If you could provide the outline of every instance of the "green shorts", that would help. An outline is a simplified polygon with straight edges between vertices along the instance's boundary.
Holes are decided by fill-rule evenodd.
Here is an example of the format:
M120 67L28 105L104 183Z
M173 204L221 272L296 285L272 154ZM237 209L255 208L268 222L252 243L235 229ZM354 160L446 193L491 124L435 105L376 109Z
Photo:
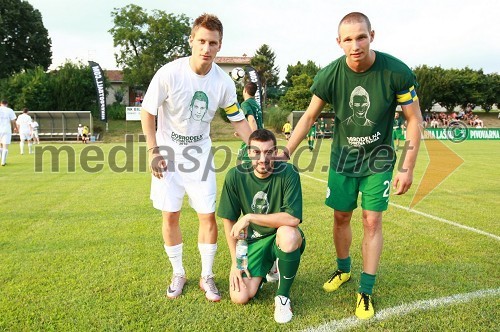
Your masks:
M273 264L276 259L276 255L278 248L276 241L276 233L249 243L248 250L248 269L252 277L261 277L265 280L266 275L272 267ZM301 229L299 227L298 229L302 237L302 244L300 250L303 253L306 243L304 235Z
M336 210L345 212L354 210L357 206L358 193L362 192L362 200L361 205L364 210L376 211L379 212L387 210L392 179L392 171L381 173L377 173L362 177L349 177L336 172L334 169L330 168L329 172L327 194L325 204L330 207Z
M405 138L403 134L403 130L400 128L393 130L393 140L399 139L400 140L405 140Z

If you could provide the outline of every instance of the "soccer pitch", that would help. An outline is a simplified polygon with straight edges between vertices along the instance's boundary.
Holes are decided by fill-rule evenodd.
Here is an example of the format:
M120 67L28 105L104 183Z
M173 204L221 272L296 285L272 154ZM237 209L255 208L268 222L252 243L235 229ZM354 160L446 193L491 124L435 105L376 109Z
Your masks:
M278 326L273 320L275 284L266 284L254 300L246 306L232 304L229 299L227 279L230 265L230 257L223 231L222 223L219 219L219 247L214 267L217 285L224 296L220 303L209 303L197 286L201 269L197 243L197 216L185 200L181 221L184 243L184 264L189 278L183 296L170 301L163 295L170 279L171 269L162 246L160 213L152 208L149 198L150 175L144 171L144 145L132 146L133 157L126 157L125 148L118 144L68 145L75 154L61 153L57 171L47 151L39 160L39 155L19 155L19 145L11 144L7 166L0 168L0 330L15 331L51 330L56 331L142 331L287 331L292 330L329 331L337 330L382 331L420 330L486 331L497 330L500 310L500 222L500 179L497 172L500 161L500 141L444 142L465 162L411 210L408 207L429 162L424 143L421 148L412 189L404 196L391 196L389 209L384 215L384 247L373 296L376 316L365 323L354 318L355 297L362 265L360 251L362 232L360 207L353 215L352 280L334 293L325 293L321 287L335 267L332 237L332 211L324 205L330 140L325 140L313 154L304 149L293 158L301 171L304 207L302 228L308 241L291 294L294 317L290 323ZM227 170L235 164L235 154L240 142L215 142L218 149L215 160L219 193ZM58 150L64 145L52 145Z

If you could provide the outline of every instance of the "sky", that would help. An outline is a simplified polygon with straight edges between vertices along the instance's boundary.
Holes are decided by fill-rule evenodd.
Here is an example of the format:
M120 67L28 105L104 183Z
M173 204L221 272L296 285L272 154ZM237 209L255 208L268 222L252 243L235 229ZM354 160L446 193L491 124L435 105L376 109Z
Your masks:
M41 12L43 23L52 41L53 65L49 68L54 69L69 60L73 62L93 60L99 63L103 69L118 69L114 55L117 51L113 46L112 35L108 32L113 26L112 11L116 8L122 8L132 3L141 7L150 14L155 9L178 15L183 14L193 19L206 12L217 15L224 25L224 34L220 56L252 56L261 45L268 44L276 56L275 64L279 67L281 80L286 76L287 66L311 60L322 68L343 54L336 42L338 23L345 14L354 11L360 11L369 16L375 35L371 48L394 55L412 68L422 65L439 66L445 69L468 67L475 70L481 69L486 73L500 73L500 26L497 22L500 11L500 0L457 1L453 0L424 0L408 2L389 0L380 1L366 0L256 0L249 1L229 0L123 0L27 0L33 7Z

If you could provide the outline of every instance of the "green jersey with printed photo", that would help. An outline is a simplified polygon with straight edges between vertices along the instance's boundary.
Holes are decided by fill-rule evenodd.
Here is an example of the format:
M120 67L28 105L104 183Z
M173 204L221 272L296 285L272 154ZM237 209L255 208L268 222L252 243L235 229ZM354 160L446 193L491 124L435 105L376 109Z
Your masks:
M237 221L241 215L245 215L249 213L264 214L270 214L282 212L286 212L302 221L302 198L300 178L298 171L294 165L284 162L275 162L274 167L274 172L265 179L261 179L255 176L251 163L244 163L233 168L227 173L221 195L217 215L222 218ZM251 223L248 228L248 239L249 243L276 233L276 228L261 226Z
M317 97L332 105L336 115L334 125L330 166L337 172L347 176L359 177L393 170L396 158L393 148L392 134L394 117L396 106L410 104L418 99L415 89L418 85L414 74L409 67L395 57L375 50L376 57L374 63L367 71L360 73L355 72L348 67L345 55L339 58L318 72L314 80L311 90Z

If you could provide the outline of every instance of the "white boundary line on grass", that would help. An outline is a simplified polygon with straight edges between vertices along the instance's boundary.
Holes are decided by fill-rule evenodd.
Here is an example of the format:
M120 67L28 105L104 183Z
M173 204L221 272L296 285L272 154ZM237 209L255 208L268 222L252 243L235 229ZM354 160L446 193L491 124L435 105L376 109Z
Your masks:
M406 304L380 310L375 315L372 319L364 321L359 319L354 316L338 320L331 321L322 325L305 329L303 331L311 332L328 331L338 331L350 329L375 321L381 321L396 317L402 316L413 312L433 309L445 306L468 302L474 299L500 295L500 288L495 289L486 289L468 293L459 294L428 300L421 300Z
M444 223L476 233L490 237L500 242L500 236L495 235L478 229L460 224L446 219L429 214L413 209L397 204L389 202L390 205L400 209L402 209L408 212L417 214L437 221ZM309 178L313 179L320 182L327 183L327 181L322 179L317 178L306 174L301 173L300 175Z

